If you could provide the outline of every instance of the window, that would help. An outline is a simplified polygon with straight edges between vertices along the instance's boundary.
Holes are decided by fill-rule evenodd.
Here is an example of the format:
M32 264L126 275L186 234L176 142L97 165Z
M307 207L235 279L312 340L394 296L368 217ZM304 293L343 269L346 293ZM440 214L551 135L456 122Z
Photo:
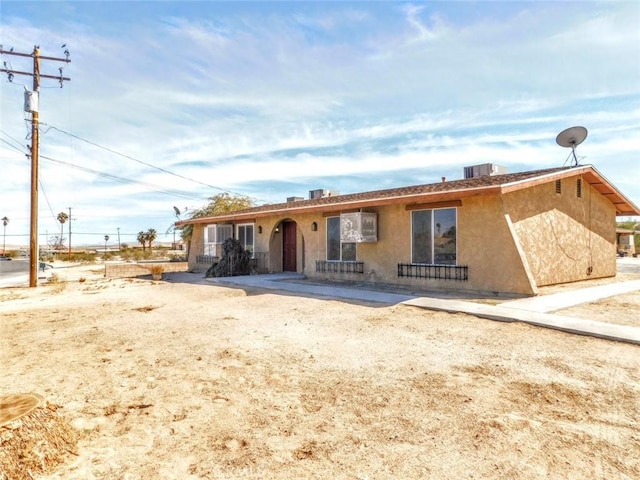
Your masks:
M327 260L332 261L356 261L356 243L350 242L341 242L340 221L340 216L336 217L331 217L327 218Z
M253 253L254 249L254 225L252 224L237 225L237 239L241 244L244 249L252 253Z
M562 190L562 181L560 180L556 180L555 183L555 190L556 194L561 194Z
M457 258L457 211L454 207L445 209L419 210L412 212L412 263L422 264L455 265Z
M576 188L576 196L579 198L583 197L582 196L582 181L581 179L577 179Z
M204 255L217 256L221 255L216 246L221 244L228 238L233 238L233 229L232 225L213 224L215 225L207 225L204 229Z

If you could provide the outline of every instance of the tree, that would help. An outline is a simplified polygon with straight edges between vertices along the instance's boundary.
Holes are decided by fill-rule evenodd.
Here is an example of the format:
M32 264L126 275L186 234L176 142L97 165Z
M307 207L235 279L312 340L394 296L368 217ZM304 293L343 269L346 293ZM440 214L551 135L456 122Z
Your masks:
M61 236L56 236L48 237L48 244L49 248L57 251L58 250L64 250L65 246L65 238Z
M2 219L3 227L3 256L6 252L5 253L6 242L6 226L7 226L9 222L9 218L6 216L5 215Z
M64 238L63 237L63 227L69 217L68 216L65 212L60 212L57 216L57 220L60 222L61 226L61 230L60 239ZM62 249L63 245L62 241L60 241L59 243L58 241L59 249Z
M190 215L190 219L207 217L241 210L253 207L254 203L249 197L243 196L233 196L228 193L222 193L209 198L209 203L200 209L193 210ZM193 234L193 225L177 226L176 229L181 230L181 236L184 241L190 241Z
M143 250L144 252L146 249L146 244L147 240L146 233L142 231L140 231L137 236L137 241L142 244Z
M150 250L152 250L152 246L153 240L154 242L157 237L157 233L155 229L151 228L149 228L145 234L145 238Z

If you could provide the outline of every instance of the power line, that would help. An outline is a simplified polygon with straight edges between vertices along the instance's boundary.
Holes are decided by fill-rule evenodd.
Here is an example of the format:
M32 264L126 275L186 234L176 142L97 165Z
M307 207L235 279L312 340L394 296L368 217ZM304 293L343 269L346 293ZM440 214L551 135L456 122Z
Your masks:
M142 185L159 193L182 198L192 200L202 200L202 197L198 197L182 193L175 191L167 190L160 186L132 179L125 178L91 169L86 167L81 166L46 156L42 155L39 157L51 162L63 165L102 177L123 183Z
M160 186L137 180L125 178L91 169L67 162L42 155L39 157L45 160L63 165L102 177L123 183L141 185L151 189L159 193L186 199L191 200L195 200L202 201L202 197L191 196L180 192L167 190ZM21 150L7 141L0 138L0 140L16 150L27 155L29 154ZM10 136L0 130L3 133L11 138ZM43 183L39 182L41 187Z
M168 170L138 159L126 154L121 153L115 150L96 143L78 136L54 126L45 124L41 125L46 125L51 129L55 130L79 140L91 145L122 157L136 162L168 174L192 182L227 193L248 198L252 198L258 201L263 201L257 198L235 192L208 184L199 181Z
M16 139L3 130L1 129L0 128L0 133L4 134L6 136L12 140L17 144L21 146L20 147L21 149L23 146L20 141ZM27 148L25 145L24 148ZM5 141L5 143L9 143L7 142ZM16 148L15 146L14 148Z
M12 144L9 142L3 139L0 139L2 142L8 145L15 150L16 150L22 153L26 154L26 152L24 152L17 147Z
M39 178L39 182L40 188L44 196L48 207L51 214L55 221L57 221L57 219L54 213L43 186L42 182Z

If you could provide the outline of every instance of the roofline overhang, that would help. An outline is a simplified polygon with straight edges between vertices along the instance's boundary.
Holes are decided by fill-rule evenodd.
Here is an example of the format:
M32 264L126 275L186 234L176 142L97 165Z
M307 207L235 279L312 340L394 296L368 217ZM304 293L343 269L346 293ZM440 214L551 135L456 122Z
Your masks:
M310 213L315 212L320 213L336 211L402 203L409 205L426 201L432 202L453 200L494 193L499 193L500 189L499 185L471 188L439 192L432 192L398 196L389 196L370 199L338 202L327 203L316 205L306 205L298 207L294 206L296 202L291 202L291 206L282 207L288 204L278 204L273 206L278 208L260 211L250 211L212 216L176 222L176 227L191 224L210 224L212 220L221 221L228 221L243 220L249 218L261 218L277 215L297 213Z
M455 200L483 195L504 194L535 186L550 181L582 175L586 181L613 204L616 209L616 216L640 216L640 209L623 194L596 169L591 165L583 165L509 183L452 190L399 195L392 195L360 200L346 200L333 202L295 207L295 202L275 204L272 209L257 211L253 210L180 221L175 223L176 227L194 224L209 224L223 221L227 222L268 217L268 216L319 212L318 213L339 211L343 210L401 203L411 205L416 203Z

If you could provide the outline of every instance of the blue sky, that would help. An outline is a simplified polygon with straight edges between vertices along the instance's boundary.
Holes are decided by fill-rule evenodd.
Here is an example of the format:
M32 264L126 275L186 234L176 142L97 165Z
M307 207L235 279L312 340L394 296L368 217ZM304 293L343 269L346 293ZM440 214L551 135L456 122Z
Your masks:
M307 196L310 189L325 188L347 193L461 178L464 166L493 161L512 172L565 165L570 152L556 145L555 135L569 126L584 125L590 133L577 152L582 164L592 164L638 206L640 200L640 2L216 2L212 1L160 2L36 2L3 0L0 4L0 44L27 53L37 44L43 55L62 57L65 43L72 59L63 72L72 79L61 90L55 80L43 80L40 98L41 144L39 220L40 243L61 230L54 216L72 206L73 244L101 244L106 233L114 244L119 227L122 242L134 244L137 232L155 227L162 241L172 241L165 233L175 219L172 206L188 211L206 205L207 198L224 191L251 196L257 204L281 202L290 196ZM16 76L12 84L0 76L1 113L0 150L2 177L0 216L8 216L7 244L28 244L30 164L24 155L28 122L23 111L23 84L31 85L30 77ZM2 55L14 70L31 70L30 59ZM42 62L42 73L58 74L59 62Z

